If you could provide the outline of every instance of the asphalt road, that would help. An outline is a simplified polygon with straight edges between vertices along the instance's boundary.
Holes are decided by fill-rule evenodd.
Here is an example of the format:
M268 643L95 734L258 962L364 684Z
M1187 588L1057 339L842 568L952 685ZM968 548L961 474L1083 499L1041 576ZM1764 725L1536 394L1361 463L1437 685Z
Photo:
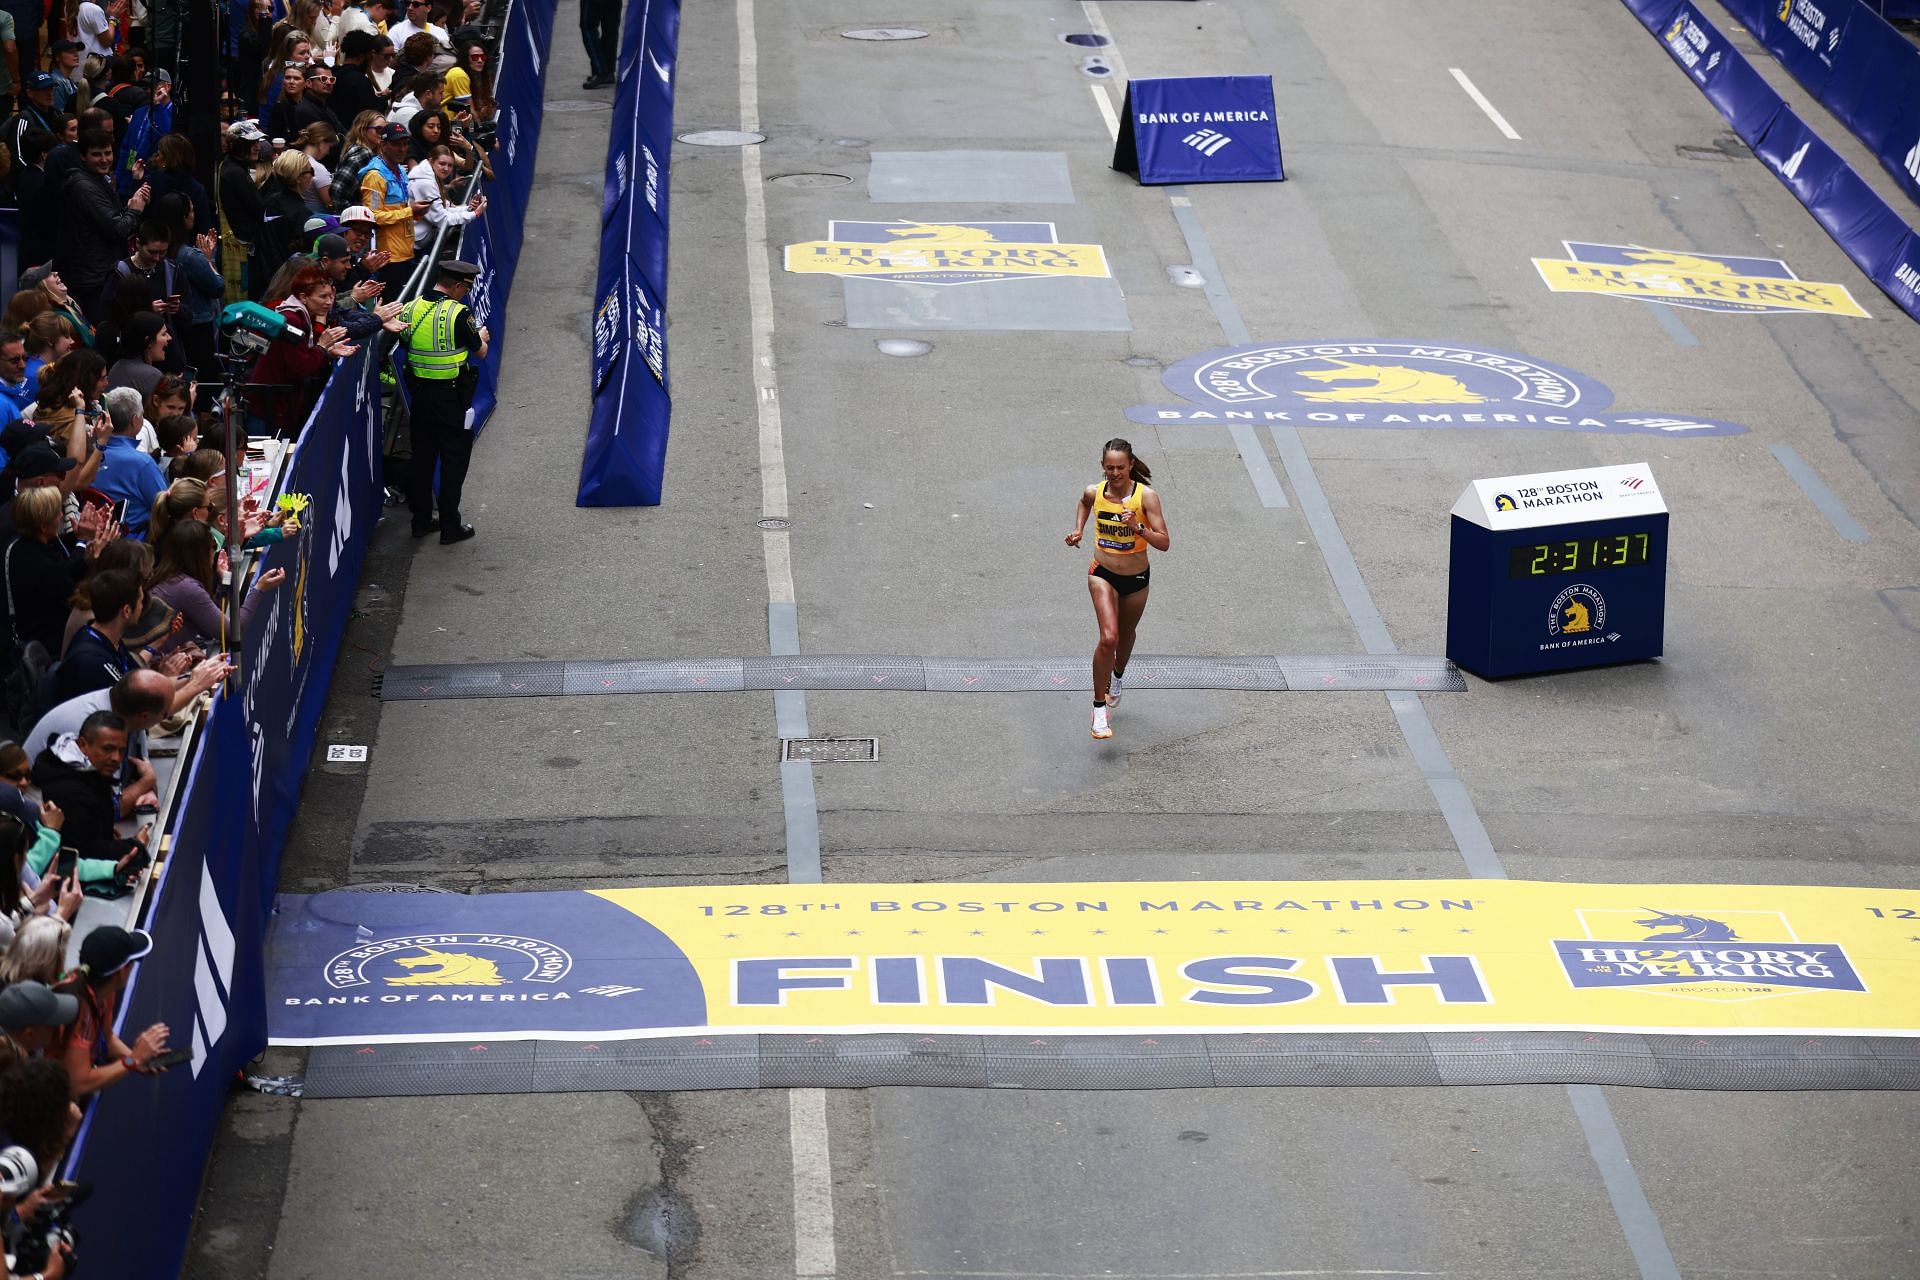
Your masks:
M740 4L756 30L760 174L839 173L847 186L761 185L767 238L754 243L739 151L675 146L671 354L676 404L665 505L648 511L574 509L606 112L550 112L507 338L511 362L467 492L479 539L448 549L381 528L323 736L373 745L367 766L315 764L282 887L298 892L384 879L464 891L785 880L789 869L772 701L762 695L378 704L365 697L373 663L765 654L768 634L753 326L769 325L784 439L800 649L816 653L1052 655L1092 645L1081 558L1059 542L1104 438L1127 434L1154 468L1175 545L1158 565L1140 650L1184 654L1360 652L1362 636L1274 440L1259 437L1291 501L1267 508L1223 428L1129 426L1128 406L1168 402L1162 368L1230 341L1233 314L1256 341L1408 338L1519 351L1600 378L1623 407L1743 422L1751 434L1696 440L1528 431L1301 429L1299 438L1386 633L1408 654L1444 648L1447 509L1473 477L1647 460L1673 509L1666 658L1659 662L1427 696L1424 710L1508 874L1550 881L1920 884L1920 334L1759 164L1618 0L1109 2L962 0L908 14L839 0ZM1180 1277L1309 1275L1909 1277L1920 1273L1919 1103L1905 1093L1719 1093L1546 1087L1058 1093L912 1089L307 1102L238 1098L212 1169L189 1274L226 1277ZM827 881L1391 878L1465 875L1464 855L1383 695L1133 694L1112 744L1089 744L1084 695L808 695L813 732L879 736L881 763L814 769ZM829 219L1051 220L1065 241L1105 246L1131 330L999 332L850 328L839 281L780 271L778 246L824 238ZM1107 25L1125 74L1272 73L1290 181L1187 189L1191 212L1108 168L1109 134L1071 34ZM1722 315L1548 292L1530 262L1568 239L1784 258L1802 278L1846 284L1873 319ZM872 151L1048 151L1064 156L1074 203L869 204ZM702 4L683 16L677 129L738 127L743 109L735 6ZM548 100L580 101L584 67L568 2L557 25ZM1869 538L1843 538L1771 449L1795 449ZM923 41L853 42L839 33L888 21L926 29ZM771 251L771 312L756 312L746 262ZM1174 282L1200 243L1219 267L1210 290ZM1509 140L1449 72L1459 67L1521 137ZM922 357L882 355L876 339L928 340Z

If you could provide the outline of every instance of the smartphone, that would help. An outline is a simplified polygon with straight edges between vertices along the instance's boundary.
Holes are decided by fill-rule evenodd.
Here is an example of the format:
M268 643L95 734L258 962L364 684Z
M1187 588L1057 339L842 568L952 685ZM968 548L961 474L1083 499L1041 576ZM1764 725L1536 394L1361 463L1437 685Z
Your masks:
M149 1064L150 1069L163 1071L190 1061L193 1055L193 1050L189 1047L171 1050L151 1060Z
M77 873L78 852L73 846L63 846L58 851L53 866L53 874L60 879L73 879Z
M183 300L183 294L173 294L168 296L168 301L170 309L177 310L181 307Z
M129 504L127 500L122 500L115 504L113 515L115 522L125 525Z

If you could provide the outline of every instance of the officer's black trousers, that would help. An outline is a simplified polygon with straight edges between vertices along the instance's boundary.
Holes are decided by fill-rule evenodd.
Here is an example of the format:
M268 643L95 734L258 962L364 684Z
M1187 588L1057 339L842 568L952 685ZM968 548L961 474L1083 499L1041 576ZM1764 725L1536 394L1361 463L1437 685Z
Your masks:
M442 530L451 531L461 523L460 504L472 448L473 434L464 427L469 395L461 392L472 383L470 377L444 381L424 380L408 375L408 388L411 400L410 429L413 450L408 470L408 504L416 527L432 520L435 510L435 472L438 467L438 510Z

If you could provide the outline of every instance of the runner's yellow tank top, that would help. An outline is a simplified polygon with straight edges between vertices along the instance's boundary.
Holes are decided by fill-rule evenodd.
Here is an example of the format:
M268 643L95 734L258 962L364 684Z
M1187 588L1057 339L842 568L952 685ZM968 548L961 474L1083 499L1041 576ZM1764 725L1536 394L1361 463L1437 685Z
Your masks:
M1100 549L1116 555L1144 554L1150 548L1144 536L1137 532L1130 535L1123 532L1119 517L1123 510L1133 512L1135 529L1143 522L1142 507L1148 487L1135 481L1132 490L1123 501L1116 502L1107 496L1107 486L1104 481L1097 486L1093 512L1095 524L1096 544Z

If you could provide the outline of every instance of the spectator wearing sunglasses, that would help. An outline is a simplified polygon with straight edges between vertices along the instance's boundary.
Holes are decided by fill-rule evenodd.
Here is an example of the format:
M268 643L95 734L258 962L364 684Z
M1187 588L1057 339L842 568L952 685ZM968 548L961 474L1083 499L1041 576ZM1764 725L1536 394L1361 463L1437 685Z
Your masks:
M432 36L437 44L443 47L451 47L448 31L430 21L431 5L428 0L407 0L404 21L389 26L386 34L397 47L403 47L411 36L423 32Z

